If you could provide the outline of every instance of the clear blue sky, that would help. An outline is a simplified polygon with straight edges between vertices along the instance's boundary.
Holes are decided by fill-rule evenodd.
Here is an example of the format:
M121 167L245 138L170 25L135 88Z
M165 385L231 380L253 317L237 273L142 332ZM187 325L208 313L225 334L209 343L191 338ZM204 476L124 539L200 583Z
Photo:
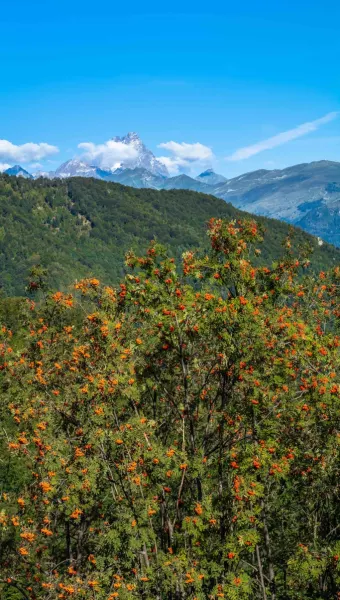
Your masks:
M225 160L238 150L339 110L340 22L340 2L325 0L290 0L265 2L250 0L225 2L207 1L137 2L58 0L18 0L1 4L0 138L16 145L45 142L58 147L59 153L40 160L45 168L51 168L77 153L78 144L84 142L102 143L114 136L134 129L157 155L167 154L157 144L171 141L202 144L212 148L215 169L229 176L260 168L273 168L320 159L340 160L340 117L333 118L294 140L257 153L245 159ZM0 163L12 162L2 152Z

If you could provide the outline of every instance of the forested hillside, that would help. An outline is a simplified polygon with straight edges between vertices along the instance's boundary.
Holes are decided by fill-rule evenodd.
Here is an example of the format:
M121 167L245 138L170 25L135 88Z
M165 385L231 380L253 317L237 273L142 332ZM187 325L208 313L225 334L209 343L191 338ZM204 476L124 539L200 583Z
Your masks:
M22 295L31 265L40 263L48 269L49 284L53 287L66 286L76 279L93 274L108 283L117 282L123 274L124 253L131 248L137 251L144 250L151 239L155 238L167 245L174 256L179 257L184 250L195 247L206 248L205 225L211 217L239 218L245 214L225 202L212 196L186 190L161 191L146 189L136 189L89 178L76 178L65 180L49 180L41 178L35 181L3 175L0 179L0 283L4 293L8 295ZM257 221L265 225L266 232L260 260L271 261L280 255L282 241L290 230L287 224L277 221L258 217ZM315 268L326 268L339 261L340 251L326 244L320 247L315 239L300 230L296 230L296 243L310 242L314 248L313 264Z

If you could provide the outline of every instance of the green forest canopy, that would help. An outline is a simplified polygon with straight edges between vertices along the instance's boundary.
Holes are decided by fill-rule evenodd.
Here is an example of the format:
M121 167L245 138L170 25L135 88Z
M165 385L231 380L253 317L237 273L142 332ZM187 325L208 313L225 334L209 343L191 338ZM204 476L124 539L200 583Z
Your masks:
M151 239L155 238L168 246L171 253L177 258L188 248L203 248L207 246L205 232L207 223L211 217L237 219L246 215L224 201L208 195L185 190L159 191L148 189L137 189L93 179L75 178L64 181L40 179L34 181L2 175L0 181L0 284L4 293L9 296L22 295L31 266L39 263L48 269L50 286L64 288L78 278L94 275L107 283L117 283L124 272L124 254L131 248L137 251L144 251ZM280 256L282 242L289 230L289 226L283 222L256 216L257 221L265 226L266 232L261 261L269 263ZM311 243L314 249L313 264L316 269L325 269L340 261L340 251L327 244L319 246L316 239L301 230L295 229L296 243Z

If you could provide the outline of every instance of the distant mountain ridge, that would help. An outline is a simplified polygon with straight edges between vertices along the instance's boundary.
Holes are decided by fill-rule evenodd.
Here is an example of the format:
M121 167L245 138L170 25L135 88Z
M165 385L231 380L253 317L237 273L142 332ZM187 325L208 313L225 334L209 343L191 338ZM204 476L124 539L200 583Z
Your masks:
M216 185L225 183L228 179L222 175L218 174L215 173L213 169L207 169L207 170L203 172L199 175L196 178L196 180L202 183L204 183L208 185L216 186Z
M17 169L17 172L4 171L8 174L15 175L20 175L19 170L22 170L22 176L29 176L34 178L45 177L51 179L56 178L64 178L77 176L84 177L93 177L104 180L115 181L123 170L128 170L134 180L138 181L135 174L130 173L136 169L141 169L155 177L165 178L169 176L166 166L159 160L154 155L145 145L139 136L136 132L130 132L123 137L115 136L111 140L127 146L131 149L131 157L125 162L105 165L100 167L92 164L86 161L82 158L73 158L68 160L63 163L54 171L37 171L31 175L18 165L10 169ZM133 185L128 183L126 185Z
M123 185L139 188L162 189L164 184L168 179L167 177L160 175L156 175L142 167L137 167L133 169L129 168L122 168L118 169L112 173L109 180L113 182L120 183Z
M55 172L50 173L49 179L54 177L63 179L76 176L83 177L92 177L100 179L109 180L112 174L111 172L103 170L98 167L90 165L83 161L76 159L72 159L62 164Z
M245 174L229 180L224 184L215 186L213 194L231 203L236 207L254 214L277 218L293 224L335 245L340 246L340 163L331 161L318 161L293 166L282 170L261 170Z
M136 133L130 132L126 136L113 138L113 140L131 146L136 152L136 158L126 164L122 164L111 169L103 169L77 158L64 162L55 172L43 173L39 172L33 175L18 165L7 170L6 174L31 178L45 177L49 178L90 177L137 188L147 188L159 190L184 189L211 194L233 204L236 207L254 214L277 218L301 227L306 231L340 247L340 163L325 160L297 165L281 170L258 170L229 179L208 169L194 178L183 173L170 178L165 167L144 144Z
M33 179L33 176L29 172L19 165L13 165L15 166L11 167L4 171L7 174L12 176L23 177L29 179Z

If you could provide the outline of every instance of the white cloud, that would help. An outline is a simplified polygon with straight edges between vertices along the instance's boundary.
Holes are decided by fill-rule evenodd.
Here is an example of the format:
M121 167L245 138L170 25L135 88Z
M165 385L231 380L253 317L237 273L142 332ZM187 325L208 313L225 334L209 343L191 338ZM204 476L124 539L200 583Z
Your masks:
M27 143L20 145L16 145L6 140L0 140L0 161L10 162L11 164L16 163L20 164L23 163L28 163L34 161L38 161L48 156L59 152L59 149L55 146L45 143Z
M168 171L171 176L177 175L182 172L190 170L191 165L188 161L181 159L177 157L170 157L162 156L157 158L158 161L165 165Z
M0 163L0 172L2 172L8 169L11 165L7 163Z
M157 147L163 148L170 151L174 155L182 159L190 161L203 160L211 159L213 155L211 148L199 143L195 143L191 144L183 142L179 143L172 141L162 143Z
M180 143L173 141L158 144L158 147L169 151L171 156L165 156L157 157L159 161L165 165L171 175L175 175L185 171L190 171L194 169L198 169L211 164L211 162L214 157L212 149L200 143L189 144L184 142Z
M125 167L129 165L129 163L134 161L138 155L138 150L132 146L124 143L112 140L110 140L102 144L97 145L91 142L84 142L79 144L78 148L84 151L82 159L91 164L99 167L103 169L113 169L123 163Z
M281 133L252 145L238 149L226 159L230 161L237 161L249 158L265 150L271 149L291 141L295 139L317 130L320 126L329 122L336 118L339 113L337 112L330 112L324 116L313 121L305 123L293 129Z

